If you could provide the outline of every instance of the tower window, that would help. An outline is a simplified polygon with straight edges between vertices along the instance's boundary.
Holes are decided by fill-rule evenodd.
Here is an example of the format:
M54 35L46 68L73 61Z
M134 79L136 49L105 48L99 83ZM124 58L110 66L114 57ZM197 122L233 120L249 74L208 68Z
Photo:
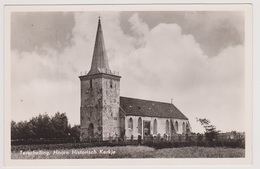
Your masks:
M110 82L110 88L113 88L113 84L111 79Z
M92 79L90 79L90 87L92 90Z

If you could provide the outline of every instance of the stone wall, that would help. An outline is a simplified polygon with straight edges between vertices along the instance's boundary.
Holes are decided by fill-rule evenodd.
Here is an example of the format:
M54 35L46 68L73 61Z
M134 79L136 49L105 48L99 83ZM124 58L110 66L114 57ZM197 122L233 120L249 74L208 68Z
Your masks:
M85 79L81 80L81 101L80 116L81 128L81 140L83 141L90 137L89 132L89 127L90 123L92 123L94 127L94 137L98 137L97 136L101 137L102 131L102 79L100 78L94 78L92 79Z
M120 99L119 101L120 95L120 86L119 79L102 78L103 94L103 102L102 100L103 108L103 112L102 110L103 116L102 115L103 119L102 118L103 125L103 140L108 140L110 136L113 137L119 137L120 135L120 124L119 109Z
M80 77L81 81L81 105L80 112L81 118L80 116L81 126L81 141L86 140L91 137L100 138L103 140L108 140L110 136L115 137L120 135L120 126L119 109L120 87L120 77L111 75L97 74L99 75L84 76ZM91 122L93 125L93 135L90 134L90 126Z

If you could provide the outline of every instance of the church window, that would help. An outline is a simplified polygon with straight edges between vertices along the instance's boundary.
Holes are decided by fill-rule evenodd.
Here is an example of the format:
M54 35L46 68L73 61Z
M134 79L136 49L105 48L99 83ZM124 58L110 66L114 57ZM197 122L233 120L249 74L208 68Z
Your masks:
M157 120L155 118L153 126L153 134L157 135Z
M132 130L133 128L133 119L131 117L128 122L128 128Z
M176 120L175 124L175 128L177 132L178 130L178 122Z

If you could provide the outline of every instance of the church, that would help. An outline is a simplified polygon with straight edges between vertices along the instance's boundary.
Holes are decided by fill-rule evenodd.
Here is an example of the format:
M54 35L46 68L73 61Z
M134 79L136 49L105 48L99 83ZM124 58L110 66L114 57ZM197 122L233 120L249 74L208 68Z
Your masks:
M120 96L120 81L121 77L118 72L111 71L109 65L105 47L104 40L100 18L99 17L93 55L90 71L86 74L79 76L81 89L80 118L80 140L84 141L97 138L101 140L105 140L118 138L133 139L137 139L139 135L143 138L147 136L157 136L157 135L170 137L179 134L185 134L191 131L191 127L188 118L176 107L172 103L168 103L125 97Z

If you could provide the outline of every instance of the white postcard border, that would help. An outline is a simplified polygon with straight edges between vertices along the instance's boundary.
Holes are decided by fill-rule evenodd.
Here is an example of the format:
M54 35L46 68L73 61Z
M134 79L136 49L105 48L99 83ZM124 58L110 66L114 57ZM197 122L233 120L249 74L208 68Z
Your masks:
M6 6L5 11L4 36L5 34L4 49L4 126L4 152L5 164L9 166L37 166L41 165L46 166L58 166L101 165L179 165L233 165L248 165L252 164L252 154L253 150L252 143L252 89L252 7L250 4L230 5L224 5L216 4L214 5L86 5L46 6ZM152 10L161 11L165 10L188 11L196 10L197 11L245 11L245 54L246 58L245 63L245 68L246 100L246 112L250 112L245 116L246 126L246 158L226 159L212 159L158 159L97 159L57 160L53 159L49 160L12 160L10 152L11 148L10 133L11 107L10 100L11 93L10 82L11 77L10 73L10 48L10 13L16 11L66 11L136 11L140 10L145 11Z

